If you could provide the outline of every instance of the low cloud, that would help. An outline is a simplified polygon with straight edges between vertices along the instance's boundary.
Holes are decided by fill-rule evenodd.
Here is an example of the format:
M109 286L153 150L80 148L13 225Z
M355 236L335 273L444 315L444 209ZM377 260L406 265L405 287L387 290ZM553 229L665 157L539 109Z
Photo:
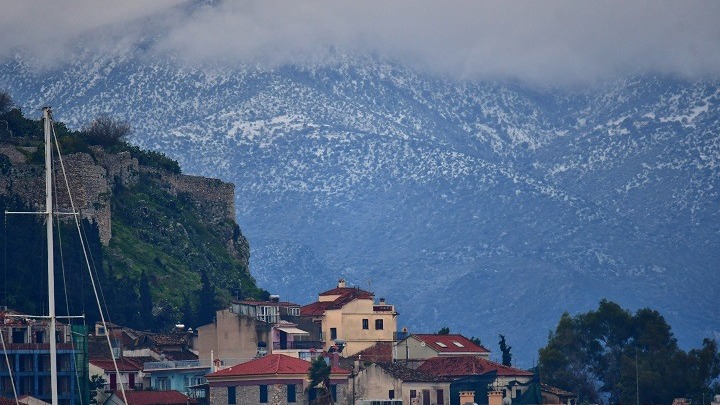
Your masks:
M586 2L573 0L537 2L503 1L436 1L396 0L392 2L368 1L298 1L252 0L209 3L165 0L161 1L85 2L40 1L31 3L49 10L29 10L26 2L9 2L3 8L9 10L0 19L4 40L0 42L0 58L18 49L34 55L52 54L50 44L66 52L83 44L83 49L112 49L119 43L133 44L141 38L154 37L152 52L159 55L172 54L191 62L258 63L273 66L289 63L324 63L338 51L373 55L403 62L416 69L473 80L499 78L548 85L587 83L620 75L643 73L671 74L691 78L720 78L720 1L671 2L654 0Z

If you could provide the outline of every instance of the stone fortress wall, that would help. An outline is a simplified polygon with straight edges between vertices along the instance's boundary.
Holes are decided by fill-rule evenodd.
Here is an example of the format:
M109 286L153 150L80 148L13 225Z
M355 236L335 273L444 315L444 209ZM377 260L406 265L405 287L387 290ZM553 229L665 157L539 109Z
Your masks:
M143 167L127 152L111 154L98 147L92 147L93 156L87 153L76 153L64 157L63 162L76 209L82 213L83 217L98 225L101 242L107 246L112 236L111 211L110 200L114 186L131 187L137 183L141 171L154 172L172 195L187 194L196 205L214 221L234 221L234 185L215 179L196 176L178 175ZM8 144L0 144L0 154L4 155L14 164L7 173L0 173L0 195L17 196L32 210L44 211L45 202L44 167L27 164L25 155L17 148ZM55 191L58 202L58 211L71 212L71 206L59 162L55 160L55 176L58 185Z

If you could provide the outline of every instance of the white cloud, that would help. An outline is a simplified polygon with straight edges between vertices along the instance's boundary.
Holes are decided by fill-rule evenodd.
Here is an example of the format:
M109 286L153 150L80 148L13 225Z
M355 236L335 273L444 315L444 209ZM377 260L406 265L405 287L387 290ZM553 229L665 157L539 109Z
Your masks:
M717 78L720 74L720 1L673 2L656 0L591 2L574 0L531 2L509 1L422 1L418 0L372 1L290 1L260 0L228 1L205 6L196 4L181 8L175 7L177 1L166 0L162 2L101 2L102 7L92 2L35 2L51 6L54 17L46 19L50 26L41 29L28 25L35 17L18 4L10 3L10 16L0 17L0 23L11 39L0 46L0 56L12 47L37 52L47 47L46 41L57 38L63 48L92 32L95 45L100 49L103 41L131 41L137 31L154 32L158 39L154 52L172 53L192 61L210 61L277 64L322 61L335 49L350 52L368 53L405 62L417 68L470 79L503 78L550 84L582 83L616 75L645 72ZM120 27L133 26L132 32L124 32ZM155 16L151 23L142 20L151 15Z

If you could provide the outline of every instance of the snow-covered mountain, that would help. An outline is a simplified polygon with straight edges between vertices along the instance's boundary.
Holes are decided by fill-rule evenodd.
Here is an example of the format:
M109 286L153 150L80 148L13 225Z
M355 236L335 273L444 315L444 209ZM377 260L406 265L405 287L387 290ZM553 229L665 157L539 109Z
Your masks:
M720 337L720 211L720 87L718 82L689 82L669 77L637 76L576 91L558 89L540 90L513 83L457 81L418 73L390 61L354 55L338 55L334 62L318 66L191 68L173 60L157 61L137 51L104 55L87 53L59 69L41 72L20 57L0 65L0 83L25 110L50 104L59 119L78 127L104 111L131 122L136 130L131 141L177 158L186 173L216 177L235 183L237 220L251 244L251 271L262 287L300 303L308 303L343 277L399 306L401 325L418 332L434 332L444 326L469 336L476 336L497 353L498 332L505 334L520 365L530 366L563 311L576 312L592 309L604 297L631 309L648 306L662 311L684 347L698 346L703 337Z

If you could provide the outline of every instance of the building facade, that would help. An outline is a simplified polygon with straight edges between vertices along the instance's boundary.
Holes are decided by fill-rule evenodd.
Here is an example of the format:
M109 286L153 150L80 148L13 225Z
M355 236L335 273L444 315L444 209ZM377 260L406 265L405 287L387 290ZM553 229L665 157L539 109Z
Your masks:
M87 403L87 380L89 382L87 356L87 328L80 326L73 326L57 323L55 333L49 333L49 323L44 320L37 320L23 317L12 311L2 311L0 315L0 332L5 343L5 350L0 349L0 353L10 361L10 370L5 360L0 362L0 396L14 398L14 391L20 396L28 395L46 402L51 402L50 379L50 354L49 339L54 337L57 342L58 397L59 403L65 405ZM77 383L78 379L82 382L79 388ZM13 391L13 381L15 386Z
M317 302L301 307L300 312L301 317L321 325L323 340L323 349L327 351L335 344L336 340L344 340L343 356L351 356L380 342L393 342L397 331L397 313L394 306L385 302L381 297L377 303L373 293L357 288L347 287L345 281L340 279L337 287L319 294L319 298Z
M315 390L307 390L309 385L308 373L311 363L307 361L281 354L272 354L248 362L223 369L206 376L209 386L209 405L259 405L263 404L282 405L308 405L314 398ZM336 405L347 405L347 385L349 372L332 366L330 377L330 391Z

